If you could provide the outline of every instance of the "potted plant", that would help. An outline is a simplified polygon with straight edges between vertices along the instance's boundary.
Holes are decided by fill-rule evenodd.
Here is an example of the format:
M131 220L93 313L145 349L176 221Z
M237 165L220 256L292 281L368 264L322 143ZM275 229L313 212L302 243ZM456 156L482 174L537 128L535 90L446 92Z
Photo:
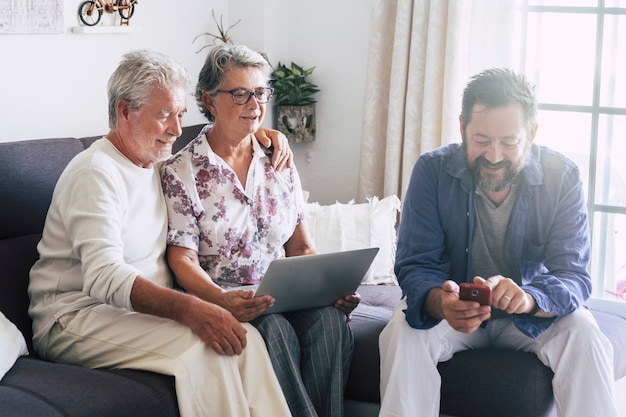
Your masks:
M277 129L281 131L291 140L295 142L307 142L315 139L315 101L314 94L320 91L316 85L306 80L316 67L306 69L292 62L290 67L280 63L273 71L270 78L270 84L274 89L274 104Z

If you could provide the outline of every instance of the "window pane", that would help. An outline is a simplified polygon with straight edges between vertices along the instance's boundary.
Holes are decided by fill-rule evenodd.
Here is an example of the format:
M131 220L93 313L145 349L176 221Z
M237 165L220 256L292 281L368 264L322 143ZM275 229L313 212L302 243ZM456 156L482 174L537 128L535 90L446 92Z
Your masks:
M603 55L601 93L600 100L602 106L613 107L626 107L626 41L626 16L622 15L606 15L604 26Z
M605 0L605 7L626 7L626 0Z
M600 115L599 121L597 161L596 192L595 200L597 204L609 205L626 207L626 164L624 164L624 155L626 155L626 116Z
M592 253L591 272L593 283L593 297L604 298L626 301L626 261L623 255L626 251L626 215L605 213L596 213L594 217L594 228L592 240Z
M530 0L528 5L535 6L558 6L571 7L580 6L589 7L593 7L597 6L598 0Z
M596 28L596 15L584 14L546 13L530 13L528 20L528 32L526 63L526 74L535 79L536 83L538 100L543 103L585 105L591 105L594 81L594 71Z
M589 160L591 129L591 115L584 113L552 111L547 111L543 110L538 112L538 128L534 143L541 145L547 146L562 153L576 163L580 169L586 197L587 195L589 172Z

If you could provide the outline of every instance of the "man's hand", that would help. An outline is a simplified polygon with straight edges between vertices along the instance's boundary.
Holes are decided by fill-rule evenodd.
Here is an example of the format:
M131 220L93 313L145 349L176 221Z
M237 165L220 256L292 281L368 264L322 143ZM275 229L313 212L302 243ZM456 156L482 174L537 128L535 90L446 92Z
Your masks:
M177 291L160 285L142 276L137 276L134 280L130 296L132 305L135 311L175 320L187 326L195 334L219 354L232 356L241 354L246 345L246 330L242 325L230 312L215 304L204 301L195 296Z
M355 293L347 295L339 299L335 302L334 306L346 314L346 320L347 322L351 321L351 313L358 305L361 299L361 295L356 292Z
M491 306L481 306L477 301L464 301L459 299L459 286L454 280L449 280L444 282L441 288L433 288L429 293L426 299L425 306L426 312L434 317L438 317L446 320L452 328L463 333L472 333L481 325L483 321L490 319L491 315Z
M519 287L515 281L509 278L506 278L500 275L496 275L486 280L480 277L475 277L473 282L490 286L492 289L492 307L505 311L509 314L524 314L530 312L535 306L535 301L532 296Z
M236 318L228 311L214 304L195 298L195 302L190 303L184 322L189 328L209 346L213 348L218 354L230 356L241 354L246 345L246 330Z
M241 322L248 322L259 316L274 304L274 298L269 295L254 297L254 290L232 290L223 293L223 299L221 303L227 310L231 312L234 317Z
M272 166L278 171L282 169L286 166L291 168L293 159L293 153L289 146L287 137L278 130L259 128L255 134L256 139L264 146L268 148L273 145Z

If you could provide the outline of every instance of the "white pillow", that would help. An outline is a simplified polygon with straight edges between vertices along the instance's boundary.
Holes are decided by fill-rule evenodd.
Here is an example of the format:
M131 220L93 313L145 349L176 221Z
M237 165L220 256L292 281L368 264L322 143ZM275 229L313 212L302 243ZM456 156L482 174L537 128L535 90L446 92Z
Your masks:
M309 214L309 228L317 249L321 253L360 249L368 247L379 247L380 249L371 267L364 278L362 284L398 284L393 270L395 258L397 237L396 228L397 217L400 207L400 200L395 196L389 196L380 200L376 197L368 199L368 203L356 204L352 201L347 204L336 203L331 205L321 205L317 203L307 203Z
M28 354L28 352L25 340L22 334L14 324L6 318L2 312L0 312L0 350L2 353L0 356L0 381L13 365L19 356Z

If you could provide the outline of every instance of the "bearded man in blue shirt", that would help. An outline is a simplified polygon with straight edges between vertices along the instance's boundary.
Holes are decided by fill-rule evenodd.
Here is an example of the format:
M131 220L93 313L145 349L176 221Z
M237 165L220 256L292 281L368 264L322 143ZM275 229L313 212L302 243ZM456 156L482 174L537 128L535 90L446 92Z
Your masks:
M415 165L405 199L399 233L395 270L404 295L380 338L381 366L381 417L417 416L432 417L439 416L441 378L436 367L438 362L449 360L457 351L488 346L504 347L533 353L554 372L553 387L558 417L617 417L614 394L613 348L583 304L591 295L591 281L588 272L590 249L587 215L579 171L575 164L559 153L533 143L537 127L534 89L523 76L506 69L490 69L472 78L464 91L460 124L462 143L444 146L421 156ZM459 284L466 282L487 285L493 291L490 306L459 299Z

